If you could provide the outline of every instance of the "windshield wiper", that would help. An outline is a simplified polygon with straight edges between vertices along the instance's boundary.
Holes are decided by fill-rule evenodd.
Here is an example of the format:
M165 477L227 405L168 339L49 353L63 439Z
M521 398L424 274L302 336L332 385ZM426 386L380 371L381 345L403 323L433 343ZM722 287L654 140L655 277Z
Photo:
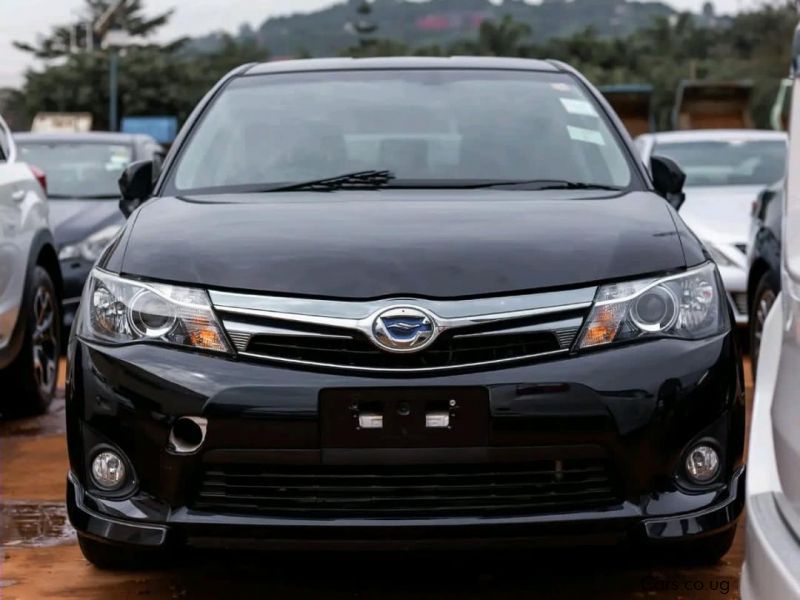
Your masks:
M383 187L396 178L392 172L387 170L368 170L340 175L335 177L314 180L266 189L265 192L304 191L334 191L344 189L358 189L375 190Z
M533 179L535 180L525 180L497 181L473 185L472 189L502 187L525 186L535 186L535 190L598 190L619 191L623 188L602 184L562 180Z

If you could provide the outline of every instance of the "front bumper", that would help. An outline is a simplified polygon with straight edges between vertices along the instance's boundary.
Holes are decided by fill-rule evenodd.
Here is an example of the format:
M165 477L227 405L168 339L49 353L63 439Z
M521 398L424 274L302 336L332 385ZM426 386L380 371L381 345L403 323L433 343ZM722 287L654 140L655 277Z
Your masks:
M747 530L747 554L742 576L741 589L742 598L746 600L758 600L764 598L779 598L783 600L800 600L800 539L796 538L780 511L777 494L769 492L750 497L748 505Z
M744 506L744 467L740 467L726 485L726 492L710 507L689 513L644 519L634 506L626 505L610 511L497 519L473 518L439 520L338 522L325 520L297 520L292 522L281 519L251 518L233 515L205 515L183 508L170 515L166 521L156 524L114 515L122 508L126 512L139 511L134 502L126 506L89 496L71 472L68 478L67 493L68 516L74 528L84 535L112 544L148 548L170 548L179 547L278 550L435 550L477 548L509 549L518 547L618 545L651 543L664 544L725 530L735 524Z
M733 333L702 341L660 340L491 371L412 378L366 377L289 369L148 345L109 348L73 338L70 344L67 417L71 472L67 499L71 521L79 532L113 543L149 546L176 545L238 547L416 547L661 542L705 536L732 527L742 510L744 418L742 372ZM499 514L448 514L445 498L441 515L409 518L362 516L351 510L343 518L299 514L292 516L199 508L195 496L208 464L314 465L321 468L335 462L357 467L377 460L422 463L454 458L456 462L504 460L521 455L537 457L585 452L588 447L612 463L619 492L618 500L604 506ZM490 405L486 447L432 448L326 448L321 444L320 393L333 389L376 388L416 390L460 386L486 390ZM88 460L100 446L113 446L125 456L136 476L131 486L115 496L99 492L88 476ZM700 490L681 480L680 469L686 449L699 440L713 439L723 455L723 472L717 482ZM209 421L205 444L196 454L176 455L168 446L169 429L179 416L202 416Z

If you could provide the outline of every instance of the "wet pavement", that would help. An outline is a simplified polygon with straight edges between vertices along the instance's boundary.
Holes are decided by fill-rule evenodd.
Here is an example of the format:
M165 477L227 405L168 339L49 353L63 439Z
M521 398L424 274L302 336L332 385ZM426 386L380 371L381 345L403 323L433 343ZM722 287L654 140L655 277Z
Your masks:
M82 558L63 507L67 459L64 433L64 401L56 400L49 414L35 419L0 422L0 599L5 600L40 599L137 599L285 598L548 598L603 599L663 598L678 599L739 598L738 583L743 558L744 536L742 523L733 549L715 568L688 568L660 563L621 551L579 551L570 549L547 553L410 555L406 554L359 554L311 555L215 553L186 555L175 565L159 571L123 573L97 571Z

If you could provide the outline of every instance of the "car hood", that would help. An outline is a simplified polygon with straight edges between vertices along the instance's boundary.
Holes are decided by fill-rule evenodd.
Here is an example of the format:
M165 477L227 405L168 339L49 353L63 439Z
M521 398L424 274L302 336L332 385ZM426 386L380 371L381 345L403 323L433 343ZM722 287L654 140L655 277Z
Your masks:
M634 193L614 196L560 191L412 191L388 190L326 193L277 193L156 199L143 206L119 251L125 253L119 269L126 274L211 288L223 288L279 294L359 299L393 296L436 297L467 297L571 286L678 269L686 266L679 235L666 201L651 193Z
M116 224L124 224L125 219L119 208L118 199L99 200L95 199L57 199L48 201L51 226L53 230L56 244L60 247L64 245L81 241L93 233L109 225Z
M748 239L751 221L752 205L766 186L726 186L722 187L695 187L686 189L686 200L680 211L681 217L700 239L719 243L738 244L745 243Z

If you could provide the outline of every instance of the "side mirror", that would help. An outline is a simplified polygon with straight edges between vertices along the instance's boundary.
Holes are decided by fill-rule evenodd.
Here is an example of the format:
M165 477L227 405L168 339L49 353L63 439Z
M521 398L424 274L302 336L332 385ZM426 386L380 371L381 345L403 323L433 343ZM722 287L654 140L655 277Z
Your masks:
M661 195L677 210L681 207L685 200L685 195L683 190L686 179L686 175L677 163L671 159L660 156L653 156L651 159L651 171L654 185L657 192Z
M153 190L155 170L153 161L139 161L131 164L127 167L120 177L119 182L119 186L122 198L119 203L120 209L126 218L137 208L151 196Z

